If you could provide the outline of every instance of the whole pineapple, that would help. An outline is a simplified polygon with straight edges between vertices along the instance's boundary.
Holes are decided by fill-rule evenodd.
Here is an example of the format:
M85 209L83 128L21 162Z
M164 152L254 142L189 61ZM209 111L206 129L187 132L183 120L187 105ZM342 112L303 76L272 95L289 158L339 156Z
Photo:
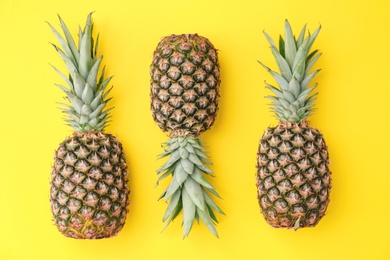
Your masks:
M160 176L157 183L166 177L172 174L171 182L160 198L169 203L162 222L167 221L164 230L183 208L183 237L188 236L194 221L200 218L214 235L218 236L214 224L217 220L213 211L225 214L213 201L209 193L219 196L212 185L206 179L202 173L211 175L212 171L205 165L209 163L204 154L205 150L199 138L200 134L211 127L217 114L220 82L219 66L217 51L209 40L196 34L184 34L180 35L171 35L163 38L154 52L153 61L151 65L151 77L150 92L152 114L155 121L162 130L169 133L171 139L164 144L165 151L160 157L170 156L168 160L157 172Z
M279 89L266 83L266 87L276 95L267 97L273 101L271 106L279 121L277 127L269 127L261 138L258 150L256 184L258 192L258 200L263 214L267 222L274 227L297 228L315 226L325 214L329 201L329 195L331 187L331 173L329 167L329 161L328 150L322 134L316 129L309 125L307 118L313 111L313 103L318 93L312 93L316 85L309 87L309 83L320 70L310 71L312 67L321 55L317 50L309 51L320 30L320 26L312 35L305 37L306 25L302 30L297 40L287 19L284 26L284 38L280 36L278 49L270 36L264 33L271 46L272 51L281 74L271 70L260 62L263 67L271 74L278 84Z
M104 133L110 109L105 109L106 103L110 100L107 96L109 92L106 88L112 77L105 78L103 69L98 79L98 75L102 57L97 57L98 39L94 40L92 33L93 24L89 13L84 29L79 31L79 44L78 49L64 21L59 17L60 22L65 38L53 27L49 24L62 49L53 44L55 49L64 61L68 70L69 77L54 68L66 83L66 87L59 84L55 84L64 91L70 104L63 104L62 110L67 116L66 121L74 129L74 133L63 141L55 153L51 176L50 200L54 223L62 234L68 237L84 239L93 239L108 238L117 235L124 226L127 213L128 198L129 190L127 186L128 180L127 167L122 146L118 139L110 134Z

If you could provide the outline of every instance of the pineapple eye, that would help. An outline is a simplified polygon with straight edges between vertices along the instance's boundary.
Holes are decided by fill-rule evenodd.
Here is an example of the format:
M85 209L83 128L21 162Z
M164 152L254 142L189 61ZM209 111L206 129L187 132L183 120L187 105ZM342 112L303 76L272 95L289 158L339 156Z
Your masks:
M268 190L268 195L271 196L278 196L280 195L280 191L275 187Z
M111 199L105 196L103 197L101 197L98 203L99 208L102 210L107 210L111 207L112 203Z
M286 210L288 207L288 203L283 199L281 198L279 199L274 202L274 206L277 208L278 208L279 211L284 211L279 213L282 213L288 211Z
M169 58L169 62L174 65L177 66L181 65L184 61L184 55L178 52L176 52ZM172 51L174 50L172 49L171 49ZM168 54L171 55L171 54L172 53Z
M179 68L182 73L186 75L191 75L195 72L196 68L196 66L192 63L188 61L187 61L183 63Z
M164 59L159 60L158 64L158 68L162 73L166 73L170 67L168 60L164 58Z
M175 81L178 80L181 76L180 70L176 67L170 67L170 69L168 71L167 76L171 79Z
M263 208L266 208L270 206L271 205L271 201L269 200L268 196L264 195L262 197L261 195L260 202L261 203Z
M190 56L189 54L189 58L194 64L199 65L202 63L204 55L203 53L195 51L191 51Z
M184 89L188 89L192 88L195 84L195 82L192 77L188 75L183 75L185 76L182 76L178 82Z
M105 183L101 181L99 181L95 187L95 189L98 193L103 194L107 193L108 188L109 186Z
M171 79L170 79L165 75L161 77L161 79L155 80L160 83L157 85L164 89L168 89L171 85L172 83ZM156 85L156 93L158 93L158 89L159 89Z
M165 47L161 48L160 53L161 56L164 57L168 57L172 54L173 50L173 48L168 47L170 46L165 45Z
M93 178L97 179L101 178L101 177L103 173L102 169L101 169L98 167L91 167L88 172L88 176L92 177Z
M300 203L293 205L291 208L292 213L295 214L300 214L300 215L305 213L307 211L307 207L304 205Z

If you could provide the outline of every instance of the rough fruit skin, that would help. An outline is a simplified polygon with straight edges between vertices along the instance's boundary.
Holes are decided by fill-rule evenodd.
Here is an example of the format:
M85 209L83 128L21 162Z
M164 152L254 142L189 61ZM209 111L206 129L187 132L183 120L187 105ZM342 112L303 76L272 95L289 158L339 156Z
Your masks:
M85 239L97 239L113 237L118 234L124 225L126 220L129 190L127 185L128 181L128 173L122 146L116 137L102 132L92 131L88 132L76 132L61 143L55 154L51 177L50 201L54 222L60 232L67 237Z
M316 225L325 214L329 201L329 197L331 186L331 173L329 169L329 160L328 151L323 136L317 129L310 127L307 121L303 121L300 123L280 122L278 126L274 127L269 127L265 132L260 141L258 152L256 183L258 194L258 200L264 217L267 222L274 227L281 227L297 229L301 227L311 227Z
M216 50L213 45L207 38L194 34L184 34L180 35L171 35L163 38L158 45L154 53L150 71L151 77L150 89L151 107L153 117L158 126L165 132L169 132L171 136L198 136L211 127L217 114L218 106L220 78L219 64Z

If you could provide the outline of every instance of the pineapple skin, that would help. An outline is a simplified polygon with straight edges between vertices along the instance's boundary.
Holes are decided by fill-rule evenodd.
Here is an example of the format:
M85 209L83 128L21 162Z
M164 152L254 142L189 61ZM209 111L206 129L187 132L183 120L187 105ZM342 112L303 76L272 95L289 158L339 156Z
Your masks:
M314 227L325 214L329 203L329 198L331 186L331 172L329 168L329 160L328 149L322 134L316 129L310 126L306 120L299 123L281 122L275 127L270 127L266 130L261 139L259 145L257 159L257 166L256 183L258 194L258 201L263 215L267 223L276 228L291 228L296 229L304 227Z
M216 50L213 45L207 38L194 34L184 34L180 35L172 35L164 37L159 43L153 55L153 59L150 70L151 78L150 88L151 90L150 94L152 115L158 126L165 132L169 132L171 136L198 136L212 126L217 115L219 95L220 77L220 69Z
M50 202L54 223L60 232L67 237L81 239L97 239L114 237L120 232L125 223L129 203L128 196L130 192L127 185L128 181L128 173L122 145L115 136L98 131L90 131L88 132L75 132L61 143L55 153L54 162L52 169L50 187Z

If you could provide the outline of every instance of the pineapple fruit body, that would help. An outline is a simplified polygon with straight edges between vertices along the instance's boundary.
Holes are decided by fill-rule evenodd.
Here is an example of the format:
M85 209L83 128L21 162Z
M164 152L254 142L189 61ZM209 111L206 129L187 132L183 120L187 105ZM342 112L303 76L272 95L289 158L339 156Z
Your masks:
M311 93L317 87L308 85L319 70L310 71L321 54L316 50L309 52L320 30L320 26L314 33L305 37L306 25L301 31L297 39L293 34L290 24L286 19L284 27L284 37L279 37L279 47L268 34L264 33L271 46L271 50L280 71L280 74L270 69L262 63L260 63L274 78L278 87L266 83L266 87L273 92L274 96L266 96L272 101L271 108L279 120L279 124L275 127L268 127L260 140L257 158L257 166L256 183L260 208L265 220L272 226L278 228L291 228L295 229L315 226L325 214L328 206L331 186L331 172L329 166L328 148L320 131L310 126L307 120L313 110L313 103L318 93Z
M50 201L54 222L61 233L68 237L87 239L107 238L117 235L123 227L126 219L129 191L127 187L128 177L127 168L121 143L114 136L100 132L91 131L83 133L76 132L61 143L55 154L55 160L51 176L51 183Z
M207 38L194 34L184 34L180 35L171 35L163 38L158 45L154 53L150 71L151 76L150 91L151 108L154 121L164 132L168 132L170 139L163 146L165 150L159 158L168 157L167 161L157 172L160 176L157 183L172 174L172 179L169 185L160 198L167 202L168 206L163 218L166 223L165 227L183 211L183 237L189 236L194 220L201 220L214 235L219 236L214 226L217 221L214 211L224 214L211 198L211 194L220 197L213 187L203 175L211 175L212 171L205 165L209 163L199 136L212 126L217 115L219 95L220 78L217 51Z
M55 152L54 163L52 169L50 186L50 202L54 223L62 234L68 237L83 239L96 239L113 237L119 233L125 223L129 201L128 176L127 167L122 145L117 138L110 134L104 132L111 108L105 109L107 102L112 98L106 98L111 89L106 89L112 77L105 78L105 72L104 67L98 76L102 58L97 56L99 38L94 39L92 33L93 24L91 17L92 13L88 15L84 30L80 28L78 46L76 44L63 20L59 18L64 37L53 26L49 25L61 46L52 45L63 60L67 68L67 76L57 69L53 67L67 85L56 84L66 95L67 103L60 103L62 112L66 115L66 122L73 128L74 133L63 141Z
M159 127L165 132L169 132L171 136L198 136L212 126L217 115L220 79L217 51L212 44L207 38L194 34L183 34L164 37L160 42L155 50L151 67L151 102L152 116Z
M315 226L325 214L329 202L330 182L329 158L326 144L322 135L317 129L310 127L306 120L298 124L292 123L281 122L275 127L269 127L261 138L258 153L258 158L256 182L258 191L259 203L263 214L266 220L271 226L276 227L294 228Z

